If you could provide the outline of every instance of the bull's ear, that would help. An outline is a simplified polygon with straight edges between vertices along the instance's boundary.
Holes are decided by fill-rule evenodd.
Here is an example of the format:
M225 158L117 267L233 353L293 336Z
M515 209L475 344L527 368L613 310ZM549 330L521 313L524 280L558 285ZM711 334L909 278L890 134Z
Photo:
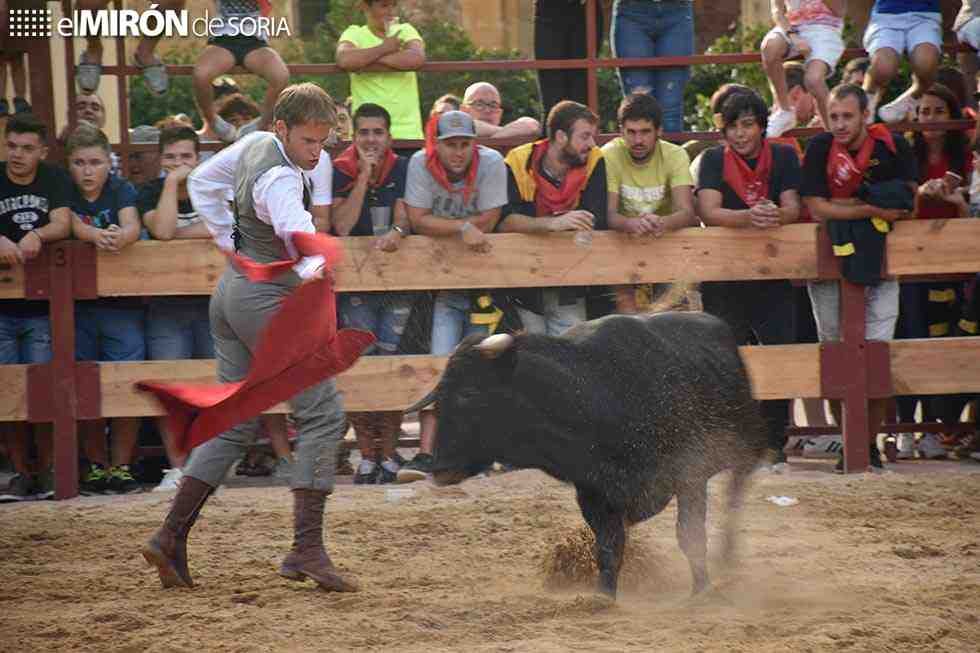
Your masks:
M511 349L514 343L514 337L509 334L495 334L486 338L475 346L474 349L478 350L484 358L492 359L497 358Z

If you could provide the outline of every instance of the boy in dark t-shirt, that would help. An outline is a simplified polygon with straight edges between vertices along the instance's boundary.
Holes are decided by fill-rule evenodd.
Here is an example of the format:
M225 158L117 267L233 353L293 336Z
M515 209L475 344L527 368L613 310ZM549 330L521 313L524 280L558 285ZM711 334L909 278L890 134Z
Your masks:
M47 127L29 113L8 118L5 130L6 162L0 162L0 261L11 266L21 265L37 256L47 243L67 238L70 234L70 214L67 205L68 179L63 172L42 162L47 155ZM1 300L0 305L0 364L40 364L51 359L51 340L47 301ZM37 437L38 458L34 466L29 459L29 431L27 423L3 423L0 427L0 439L18 474L11 486L15 496L52 492L53 488L51 434L50 425L38 425L34 430Z
M798 192L800 180L799 157L791 146L769 142L765 137L769 110L761 97L754 92L731 95L721 107L725 145L706 151L700 164L697 193L699 214L706 225L761 230L775 229L798 220L800 206ZM796 339L794 291L788 280L703 282L702 295L704 310L725 319L733 329L739 344L757 343L765 345L792 344ZM783 463L790 402L784 399L761 402L769 430L768 462L773 465Z
M828 103L830 133L820 134L809 141L804 158L804 177L801 193L813 217L830 227L832 222L871 221L887 231L887 224L910 215L906 210L873 206L857 198L859 188L894 182L907 185L913 197L918 178L916 158L907 141L899 135L890 133L883 125L866 126L866 120L870 114L868 97L861 88L853 85L840 85L831 91ZM899 283L893 279L866 284L866 338L870 340L891 340L894 336L899 308ZM840 340L840 281L808 281L808 288L820 342ZM876 399L869 402L870 433L876 434L884 418L887 400ZM873 435L871 445L871 464L877 467L882 466ZM839 401L830 400L832 410L841 425L841 406ZM857 250L846 256L859 257L863 254L859 242ZM842 453L837 469L843 472L844 462Z
M404 201L408 160L395 154L391 148L390 115L386 109L374 103L363 103L353 115L353 143L334 160L332 230L336 236L375 236L377 249L388 252L397 250L400 242L411 230ZM340 296L338 310L343 326L371 331L377 338L375 345L367 353L371 355L391 355L396 353L409 318L413 301L412 293L345 293ZM354 484L388 483L395 480L401 462L395 448L402 421L402 411L348 413L348 418L354 428L362 458L354 478Z
M101 250L118 252L140 239L140 223L136 208L136 191L128 181L110 174L110 146L105 134L95 127L83 123L68 137L66 155L73 184L70 200L74 234L78 239L92 243ZM140 298L102 298L76 302L76 359L82 361L138 361L145 360L144 307ZM82 421L80 439L86 456L92 465L81 481L83 490L93 492L112 490L119 492L140 491L140 486L131 475L129 468L135 454L140 418L113 418L112 423L113 448L110 461L105 445L104 420Z

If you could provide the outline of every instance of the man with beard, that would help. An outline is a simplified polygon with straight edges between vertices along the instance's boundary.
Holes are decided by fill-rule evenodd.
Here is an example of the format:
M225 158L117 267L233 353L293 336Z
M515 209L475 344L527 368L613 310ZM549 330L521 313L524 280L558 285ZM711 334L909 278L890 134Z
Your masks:
M547 138L512 149L505 159L508 169L508 202L499 228L501 232L535 233L561 231L589 231L606 228L607 202L607 186L606 169L601 150L597 146L598 118L587 106L568 100L557 103L547 117ZM557 335L586 319L585 289L573 287L522 290L511 295L527 332Z
M414 154L409 163L405 196L408 215L414 233L439 238L460 238L472 252L487 254L492 248L486 234L493 231L507 202L507 184L506 167L500 154L495 150L476 144L476 132L473 118L464 112L453 110L431 116L427 125L425 149ZM472 334L491 335L503 316L486 291L443 291L436 292L431 335L431 354L447 357L464 337ZM404 483L423 479L430 471L437 419L432 411L424 411L420 418L420 452L397 472L397 481Z
M706 225L742 229L770 230L798 221L800 207L798 191L800 181L799 157L791 146L772 143L765 138L769 110L763 99L755 91L731 95L721 107L725 145L705 151L699 172L697 198L699 215ZM792 344L796 339L794 292L788 280L714 282L701 284L704 310L725 319L732 327L739 344ZM789 400L762 401L762 406L769 428L768 462L774 465L785 462L786 429L789 416Z
M373 103L363 103L353 115L353 143L334 160L332 231L337 236L375 236L375 247L385 252L396 252L402 239L411 232L404 200L408 160L395 154L391 148L390 115L384 107ZM377 341L364 355L396 355L412 309L413 293L367 293L346 293L340 296L338 310L342 326L373 332ZM390 483L394 481L401 461L395 447L402 420L402 411L376 411L365 413L348 413L347 418L354 428L362 458L354 477L354 484Z
M656 99L645 93L633 93L624 98L617 113L622 136L607 143L602 149L607 171L608 219L609 228L637 236L660 237L673 230L697 225L693 203L693 183L688 155L681 146L661 140L663 111ZM649 286L626 285L615 287L617 310L622 313L637 313L637 294L647 294Z
M831 91L828 104L831 131L814 137L808 144L803 165L804 177L800 191L812 215L830 230L834 223L846 225L862 221L871 222L879 231L888 229L886 224L909 216L909 211L875 206L856 197L861 186L898 183L888 194L894 196L905 185L913 195L918 181L916 156L908 143L901 135L891 133L882 125L866 126L866 120L870 117L869 98L861 88L853 85L841 85ZM866 308L866 339L871 340L893 340L899 309L899 283L892 279L865 284ZM840 286L837 280L825 281L808 281L808 287L820 342L840 341ZM871 437L871 464L881 467L880 455L875 444L876 435L885 415L887 399L869 400L869 422ZM870 258L876 253L869 248L863 252L860 242L851 257ZM838 422L842 424L840 402L831 400L831 408ZM837 467L842 472L844 462L841 454ZM880 250L874 266L880 268Z

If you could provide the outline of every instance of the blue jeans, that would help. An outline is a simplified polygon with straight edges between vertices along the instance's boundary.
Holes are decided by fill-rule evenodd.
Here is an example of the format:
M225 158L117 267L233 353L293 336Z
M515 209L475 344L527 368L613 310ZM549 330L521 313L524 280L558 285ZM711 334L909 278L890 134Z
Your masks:
M141 361L146 359L144 328L145 311L141 308L134 308L99 305L99 301L76 303L76 361Z
M692 55L694 50L693 3L684 1L616 0L613 11L611 41L615 58L642 58ZM666 68L623 68L618 70L624 96L637 91L651 93L663 107L663 127L667 132L683 130L684 88L690 76L689 66Z
M52 356L49 320L48 316L24 317L0 315L0 364L41 364L49 362Z
M373 333L377 339L374 344L364 355L391 355L396 353L412 309L413 295L409 293L363 293L341 295L339 301L339 312L341 325L345 328L359 329Z
M215 355L210 329L209 310L209 298L204 297L173 299L163 298L151 300L147 313L146 336L147 358L153 360L213 359Z
M488 326L473 324L470 319L471 307L470 295L469 291L440 291L437 295L434 306L430 353L439 356L446 356L450 354L463 338L472 334L489 335Z

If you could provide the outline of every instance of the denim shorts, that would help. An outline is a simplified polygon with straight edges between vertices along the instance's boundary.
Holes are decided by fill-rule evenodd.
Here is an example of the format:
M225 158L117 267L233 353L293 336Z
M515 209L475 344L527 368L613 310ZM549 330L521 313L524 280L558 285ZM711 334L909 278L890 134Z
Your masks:
M956 33L957 39L959 43L967 44L972 48L976 50L980 50L980 18L972 18L959 29Z
M49 318L45 316L25 317L0 315L0 364L41 364L49 362L52 356Z
M930 44L940 49L942 45L942 33L941 14L926 12L911 12L899 14L888 14L872 13L863 38L863 45L871 57L880 48L890 48L900 56L906 52L911 53L920 44Z
M210 329L208 297L194 297L172 300L168 298L156 298L152 300L147 311L146 332L147 359L155 360L214 359L214 347Z
M364 355L388 355L396 353L411 312L414 296L410 293L394 293L376 292L372 293L342 294L339 299L339 312L341 325L345 328L359 329L373 333L377 341Z
M473 334L488 335L489 331L487 325L475 324L471 321L471 306L470 291L440 291L436 297L433 313L433 322L431 338L431 355L444 356L450 355L458 344L466 337Z
M141 361L146 359L144 328L145 309L141 308L120 307L99 305L99 301L76 303L76 361Z

